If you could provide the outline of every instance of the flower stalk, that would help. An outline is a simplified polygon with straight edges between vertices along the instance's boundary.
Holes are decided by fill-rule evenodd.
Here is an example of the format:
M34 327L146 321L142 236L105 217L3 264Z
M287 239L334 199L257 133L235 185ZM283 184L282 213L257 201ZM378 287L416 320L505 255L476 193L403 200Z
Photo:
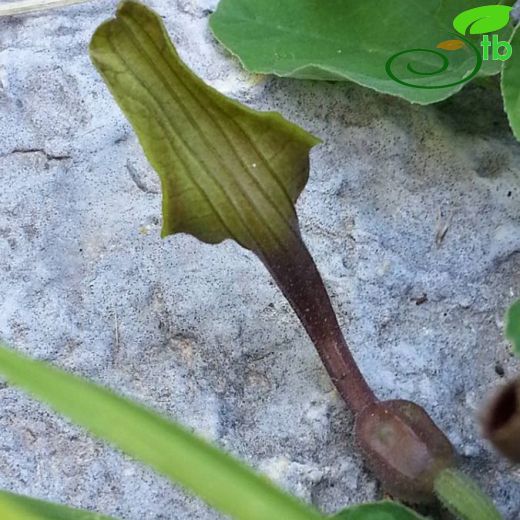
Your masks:
M350 409L358 415L365 407L378 401L358 367L343 336L329 297L319 272L305 244L298 234L294 236L288 248L289 252L285 250L275 253L259 253L258 255L268 270L297 315L312 341L334 385Z
M439 473L454 464L454 450L450 442L421 407L414 403L404 400L380 401L371 389L356 363L341 331L329 297L318 269L299 233L294 233L279 252L267 254L257 253L299 318L312 341L334 385L356 418L355 437L369 467L392 495L411 503L430 502L434 499L434 482Z

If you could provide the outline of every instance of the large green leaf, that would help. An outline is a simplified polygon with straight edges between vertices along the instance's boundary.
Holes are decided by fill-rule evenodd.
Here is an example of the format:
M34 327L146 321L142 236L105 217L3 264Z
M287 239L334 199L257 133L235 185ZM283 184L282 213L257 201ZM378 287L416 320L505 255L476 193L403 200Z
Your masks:
M382 92L399 96L413 102L424 104L442 100L457 92L472 75L477 72L481 61L480 37L459 37L453 27L453 20L462 11L488 4L490 0L362 0L328 0L324 3L313 0L254 0L222 0L211 18L210 25L218 40L240 59L246 69L259 73L272 73L280 76L307 79L330 80L350 80ZM500 63L490 61L482 65L481 74L493 74L499 71ZM450 50L438 45L457 37L464 45L452 46ZM403 85L389 76L388 71L401 81L418 86L416 88ZM500 32L501 39L507 39L511 31L510 26Z
M512 342L514 347L517 354L520 355L520 300L519 300L513 304L508 311L506 317L506 322L505 333L507 338Z
M322 517L316 512L272 485L268 480L257 475L244 465L175 424L147 409L93 384L42 363L28 359L6 348L0 347L0 372L9 382L20 386L96 435L111 442L130 455L135 457L198 495L214 507L238 520L272 520L277 517L286 520L318 520Z
M109 517L91 512L74 509L64 506L34 499L10 493L4 491L0 491L0 518L3 520L114 520Z
M508 60L503 63L503 68L501 82L504 105L509 121L511 127L516 138L520 140L520 30L516 27L511 40L512 51L512 55Z
M425 520L424 518L408 508L397 503L388 501L371 504L364 504L346 509L334 516L334 520Z
M206 242L216 243L230 237L248 249L262 251L284 248L288 238L298 233L295 213L293 205L307 181L309 166L308 150L319 141L298 127L284 120L279 114L257 112L223 96L192 73L179 58L158 15L139 3L128 1L119 6L116 18L101 25L93 37L90 47L91 57L116 99L135 129L147 157L161 178L163 195L163 236L174 233L187 232Z

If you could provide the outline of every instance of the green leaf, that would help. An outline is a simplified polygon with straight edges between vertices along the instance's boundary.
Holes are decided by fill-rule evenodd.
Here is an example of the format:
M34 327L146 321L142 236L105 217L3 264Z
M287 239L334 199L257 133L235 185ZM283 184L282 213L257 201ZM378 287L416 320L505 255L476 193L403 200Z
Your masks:
M318 520L322 518L319 514L272 485L268 480L257 475L244 465L175 424L149 410L100 387L39 362L28 359L5 347L0 347L0 372L10 383L18 385L97 436L112 443L128 454L149 465L160 473L181 484L198 495L215 508L239 520L272 520L277 517L286 520Z
M482 65L481 37L463 38L464 45L454 52L436 47L439 43L454 39L453 20L460 12L489 3L489 0L384 0L328 0L324 3L313 0L285 0L279 3L268 0L221 0L217 9L210 19L210 25L217 39L239 58L248 71L302 79L333 80L347 80L418 103L426 104L442 100L457 92L474 74L496 74L501 64L490 60ZM508 39L511 29L510 25L499 34L502 39Z
M426 520L420 515L419 515L412 510L398 503L389 501L382 501L382 502L371 504L364 504L352 507L342 511L337 514L333 518L337 520Z
M90 48L92 60L135 130L147 157L161 178L163 197L163 236L185 231L208 243L218 243L230 237L248 249L265 252L284 248L288 239L298 234L294 205L308 178L310 148L319 142L316 138L282 118L280 114L257 112L223 96L192 73L179 58L158 15L138 2L128 1L120 5L116 18L101 25L93 36Z
M512 342L514 347L517 354L520 355L520 300L519 300L511 306L508 311L506 316L506 320L505 333L507 338Z
M0 491L0 518L3 520L114 520L109 517L91 512L74 509L64 506L43 501L3 491Z
M503 62L503 68L501 80L502 95L504 100L504 107L508 117L510 125L517 140L520 140L520 30L516 27L511 39L512 55L508 60Z
M463 35L468 34L468 29L470 34L483 34L498 31L508 25L510 20L510 14L512 7L501 5L488 5L467 10L459 14L454 20L453 25L456 30Z

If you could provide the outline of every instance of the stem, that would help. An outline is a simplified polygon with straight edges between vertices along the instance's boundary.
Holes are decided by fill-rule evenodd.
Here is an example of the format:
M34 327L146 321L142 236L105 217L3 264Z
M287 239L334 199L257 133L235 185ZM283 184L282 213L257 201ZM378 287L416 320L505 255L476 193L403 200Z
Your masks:
M312 340L333 383L349 407L356 414L358 414L368 405L378 401L360 371L352 355L341 331L328 295L318 270L299 233L287 246L285 250L272 253L257 253L291 305Z
M19 0L21 1L16 1L0 4L0 16L7 16L27 13L54 8L62 7L85 2L89 0Z
M435 480L435 491L440 500L450 511L463 520L503 520L501 515L497 510L492 502L478 487L473 481L463 474L453 469L446 469L439 474Z

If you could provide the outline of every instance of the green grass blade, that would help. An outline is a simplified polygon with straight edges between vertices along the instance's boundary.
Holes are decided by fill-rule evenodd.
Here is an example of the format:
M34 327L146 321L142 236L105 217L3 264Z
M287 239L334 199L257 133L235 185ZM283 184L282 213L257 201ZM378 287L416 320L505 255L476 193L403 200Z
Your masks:
M461 520L504 520L489 497L484 494L479 488L476 483L460 472L452 469L442 471L435 481L435 490L437 495L440 500L455 516Z
M60 8L89 1L90 0L20 0L4 3L0 3L0 17L5 16L18 15L40 11L55 8Z
M272 520L276 518L287 520L317 520L322 518L320 514L278 489L266 479L254 473L244 465L174 423L143 407L91 383L40 362L28 359L4 347L0 347L0 373L11 383L19 386L99 437L112 443L128 454L145 463L198 495L215 508L239 520Z
M511 341L517 354L520 355L520 299L509 308L506 317L505 334L507 338Z
M3 491L0 491L0 518L3 520L114 520L113 518L95 513L74 509L61 505L47 502L15 494Z

